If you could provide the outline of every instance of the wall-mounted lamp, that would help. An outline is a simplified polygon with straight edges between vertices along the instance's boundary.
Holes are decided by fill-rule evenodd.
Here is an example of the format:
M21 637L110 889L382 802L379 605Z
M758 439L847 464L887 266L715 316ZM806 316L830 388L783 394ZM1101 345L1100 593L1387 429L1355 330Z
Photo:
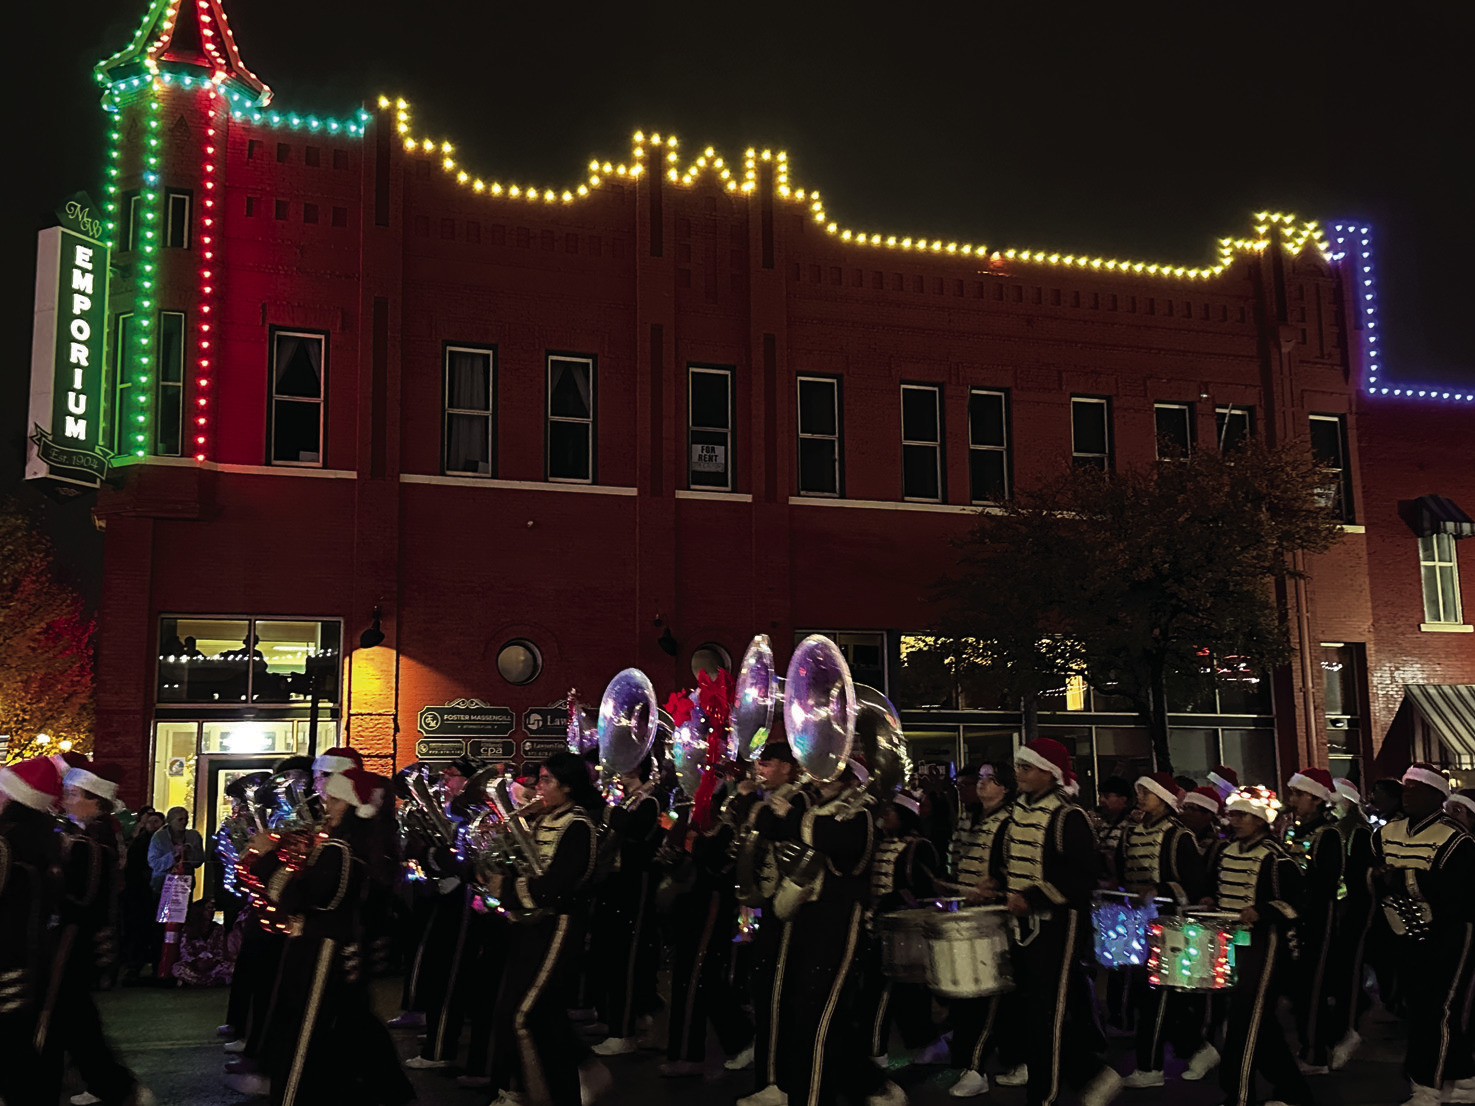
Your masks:
M360 648L366 649L378 646L384 642L386 637L381 627L381 608L376 605L373 609L371 617L371 626L361 633L359 640Z

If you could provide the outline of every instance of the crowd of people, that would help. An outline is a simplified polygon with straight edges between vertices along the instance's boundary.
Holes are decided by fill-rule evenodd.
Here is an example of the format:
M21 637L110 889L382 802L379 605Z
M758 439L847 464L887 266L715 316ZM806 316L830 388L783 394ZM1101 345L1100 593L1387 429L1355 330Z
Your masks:
M752 1073L740 1106L816 1106L841 1100L886 1106L908 1100L889 1073L904 1062L955 1067L954 1098L1020 1085L1030 1106L1058 1103L1069 1087L1084 1106L1100 1106L1167 1083L1170 1052L1184 1081L1218 1078L1227 1104L1260 1103L1257 1076L1270 1088L1269 1106L1309 1106L1319 1079L1358 1053L1360 1018L1376 1000L1408 1021L1408 1106L1475 1101L1475 1045L1467 1025L1475 966L1475 791L1454 791L1443 771L1423 763L1376 785L1366 807L1354 784L1308 766L1275 791L1219 765L1203 781L1161 773L1103 781L1096 810L1081 805L1067 748L1041 737L999 760L883 795L856 753L832 781L806 779L787 741L771 740L713 789L676 803L654 757L614 780L573 750L511 774L459 757L420 791L368 771L350 747L276 766L310 778L318 814L309 825L255 826L231 864L245 902L228 945L200 904L177 931L201 981L232 980L225 1025L228 1085L287 1105L339 1099L399 1105L416 1097L403 1069L459 1068L459 1085L483 1090L497 1106L591 1104L619 1083L618 1057L663 1045L663 1078L700 1078L711 1027L729 1071ZM20 1047L20 1062L0 1064L0 1098L11 1106L56 1105L68 1056L88 1088L73 1102L145 1103L149 1095L109 1048L91 992L115 965L117 921L158 901L129 899L146 862L151 893L202 862L202 843L173 812L125 844L114 810L119 772L78 758L28 760L0 768L0 1036ZM1163 926L1186 918L1232 945L1232 964L1212 986L1166 986L1157 960L1103 964L1093 946L1093 916L1105 901L1125 903ZM897 970L885 936L922 907L997 927L996 962L982 967L1013 985L952 992ZM397 940L410 947L400 1015L387 1025L373 1015L368 983ZM1135 1068L1124 1075L1105 1062L1107 1032L1134 1035ZM418 1052L401 1066L390 1028L422 1029ZM505 832L477 838L490 811Z

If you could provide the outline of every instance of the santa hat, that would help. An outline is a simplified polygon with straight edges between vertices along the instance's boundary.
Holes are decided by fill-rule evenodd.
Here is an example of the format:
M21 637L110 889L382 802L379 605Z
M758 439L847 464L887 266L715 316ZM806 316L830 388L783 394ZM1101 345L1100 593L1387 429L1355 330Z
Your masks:
M0 791L4 791L9 797L25 806L41 811L48 811L59 802L61 795L61 777L51 757L41 757L20 761L0 768Z
M313 761L312 768L314 772L330 773L339 773L351 767L362 768L363 764L361 755L351 747L344 746L327 749Z
M118 781L122 775L122 769L115 765L98 765L90 764L84 767L72 767L63 778L63 785L78 787L100 798L111 801L116 799L118 790Z
M1140 776L1135 782L1136 787L1145 789L1156 795L1174 811L1181 809L1182 793L1170 773L1162 771Z
M1333 780L1328 770L1317 767L1307 767L1291 776L1286 786L1311 794L1322 802L1331 802L1333 795Z
M1449 796L1447 802L1451 804L1458 804L1463 806L1472 812L1475 812L1475 791L1468 789L1453 792Z
M358 767L351 766L330 775L324 789L325 795L345 801L353 806L357 817L366 819L374 817L384 802L385 792L376 776Z
M1230 794L1239 788L1239 778L1236 770L1226 765L1219 765L1207 773L1210 782L1219 792L1221 796L1227 800Z
M920 803L918 799L909 792L902 790L897 793L892 800L894 805L904 808L910 811L914 814L920 814Z
M1334 791L1337 798L1355 805L1361 805L1361 795L1357 785L1347 778L1337 778L1334 782Z
M1024 763L1048 772L1053 775L1059 785L1064 786L1074 780L1069 753L1063 744L1055 739L1042 737L1033 740L1020 747L1016 753L1016 763Z
M84 767L88 765L89 759L86 755L80 752L69 750L52 755L48 758L54 765L59 775L64 777L72 768Z
M1191 805L1200 807L1217 815L1223 812L1223 799L1217 789L1207 786L1200 786L1186 793L1182 800L1182 807Z
M1282 805L1272 790L1264 786L1251 786L1237 789L1229 797L1226 804L1228 812L1243 812L1260 818L1268 824L1274 821L1281 809Z
M860 786L864 787L869 784L871 776L865 757L857 752L847 759L846 766Z
M1413 782L1424 784L1439 791L1443 796L1448 797L1450 793L1450 785L1448 779L1442 771L1433 765L1426 762L1420 762L1412 765L1405 771L1402 777L1402 782L1406 783Z

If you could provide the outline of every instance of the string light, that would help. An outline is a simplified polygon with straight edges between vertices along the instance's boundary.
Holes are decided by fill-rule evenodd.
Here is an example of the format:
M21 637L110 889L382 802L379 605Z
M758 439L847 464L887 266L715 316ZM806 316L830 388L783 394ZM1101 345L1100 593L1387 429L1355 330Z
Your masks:
M166 76L175 77L169 66L198 68L198 60L188 56L172 57L171 52L182 3L193 3L203 49L213 70L209 79L218 84L229 82L239 87L241 94L262 108L271 102L272 90L244 64L235 43L221 0L154 0L130 43L94 67L94 79L109 89Z
M220 99L212 84L207 91L208 121L203 149L201 226L198 245L200 257L196 371L194 397L195 405L190 430L195 461L204 463L208 455L208 430L211 407L210 377L215 325L212 312L216 266L216 208L217 128L216 113Z
M1157 917L1156 903L1140 904L1118 898L1101 898L1093 906L1094 949L1097 962L1108 968L1143 965L1147 961L1149 950L1146 940L1148 927Z

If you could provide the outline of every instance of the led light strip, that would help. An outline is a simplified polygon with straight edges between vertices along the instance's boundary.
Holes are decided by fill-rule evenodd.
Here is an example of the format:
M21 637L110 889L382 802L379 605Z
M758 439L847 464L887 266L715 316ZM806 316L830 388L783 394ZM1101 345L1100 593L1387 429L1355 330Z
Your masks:
M195 382L194 443L193 451L196 462L207 461L210 406L211 365L214 323L211 312L214 298L216 219L217 122L216 115L221 98L214 87L210 85L208 92L206 140L203 149L201 214L198 246L200 258L197 333L197 366Z

